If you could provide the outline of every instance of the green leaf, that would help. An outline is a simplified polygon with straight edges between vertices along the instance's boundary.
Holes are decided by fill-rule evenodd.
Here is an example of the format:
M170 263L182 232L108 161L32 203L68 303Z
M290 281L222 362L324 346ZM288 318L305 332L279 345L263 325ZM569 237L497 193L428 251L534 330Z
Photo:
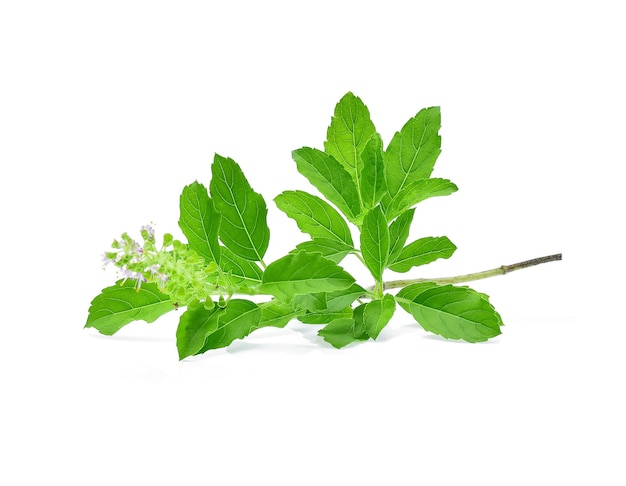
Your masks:
M370 210L374 208L381 200L387 189L385 181L383 155L383 145L382 140L379 134L374 134L365 146L362 155L363 164L361 186L361 195L365 209Z
M258 305L261 309L261 319L258 326L259 328L268 326L282 328L286 326L291 320L304 314L305 310L295 309L292 305L283 303L275 299Z
M481 342L501 334L502 320L488 300L487 296L467 287L458 287L451 285L440 286L431 282L414 284L404 288L397 294L396 299L401 306L414 317L419 324L426 330L450 339L462 339L469 342Z
M352 247L353 243L350 231L348 225L339 213L327 203L318 197L305 192L299 191L286 191L276 197L274 200L278 208L284 212L296 222L301 231L309 234L313 238L324 238L336 240Z
M179 225L188 242L188 247L204 258L206 262L212 262L220 263L220 248L218 242L218 235L220 226L221 216L217 211L204 186L196 181L184 188L180 197L180 212Z
M390 143L385 154L385 173L389 195L393 198L407 185L416 180L429 178L441 149L441 138L438 133L441 123L440 107L430 107L422 110L405 124L401 130L395 134Z
M390 221L408 209L425 200L433 197L450 195L458 190L456 185L447 179L433 178L431 179L421 179L407 184L392 200L388 194L383 198L382 205L388 221Z
M269 293L286 303L296 295L347 289L354 283L355 279L338 265L317 253L300 252L295 254L290 254L268 265L263 275L263 283L260 288L260 292Z
M222 220L220 228L220 239L233 253L245 259L255 261L261 261L267 249L269 241L269 230L266 219L267 213L267 208L263 197L252 189L238 164L231 159L222 157L216 154L212 166L212 179L210 185L210 190L215 206L222 216Z
M347 307L339 311L333 312L308 312L305 314L298 317L298 320L306 324L326 324L338 319L351 318L353 314L353 311L351 307Z
M413 267L428 264L440 258L449 258L457 248L446 236L442 237L428 237L419 239L404 247L396 259L389 264L389 268L393 271L403 273L408 271Z
M360 297L364 296L367 292L360 286L354 283L349 288L330 292L322 292L296 295L293 300L294 304L313 313L334 313L343 311L347 307L351 306L354 301Z
M293 298L293 304L298 307L310 312L323 312L327 311L328 306L327 301L327 293L323 292L317 292L315 293L311 293L296 295Z
M215 331L208 335L200 352L203 353L212 349L216 349L228 346L236 339L242 339L258 328L261 321L262 311L254 302L243 299L231 299L228 303L225 309L221 309L218 313L218 325Z
M328 292L326 295L326 309L331 312L336 312L352 304L357 299L364 296L366 294L366 290L356 283L344 290L340 290L332 292Z
M389 227L390 242L391 242L388 261L393 262L398 256L402 250L408 238L411 224L413 220L415 209L410 209L401 214L395 221L393 221Z
M361 341L366 340L369 338L362 324L358 323L352 318L343 318L332 321L319 331L318 334L323 337L323 339L337 349L341 348L356 341Z
M296 295L293 300L294 304L312 313L334 313L343 311L347 307L351 306L354 301L360 297L364 296L366 292L361 286L354 284L346 289L329 292L324 292Z
M387 264L390 246L390 242L389 231L385 217L379 205L364 216L360 239L362 256L368 268L378 283L381 281L383 272Z
M393 315L395 310L395 300L392 295L386 294L382 299L369 302L358 306L354 311L354 317L355 321L359 326L363 326L369 336L375 340L383 329L388 323Z
M140 289L136 289L136 280L127 280L126 282L118 281L116 285L103 289L101 293L92 300L88 313L88 317L85 328L93 327L103 334L112 335L118 331L124 326L134 321L142 320L148 323L154 322L157 318L174 309L175 305L168 296L160 292L158 286L152 283L143 283Z
M349 92L336 105L332 119L327 131L327 140L324 145L326 153L334 157L351 175L360 193L363 163L361 159L361 154L369 140L377 132L371 120L369 111L360 98Z
M311 253L319 253L338 264L346 256L355 249L351 246L340 241L328 238L314 238L311 240L298 244L295 249L290 253L295 253L299 251L303 251Z
M179 360L200 353L205 343L207 336L216 330L218 325L219 308L215 305L212 309L208 310L202 305L189 307L181 316L176 333L176 342L179 356Z
M236 255L226 247L221 247L221 268L231 276L231 281L242 289L250 289L260 285L263 272L257 264L249 260L244 259Z
M351 176L335 158L314 148L304 147L292 152L292 156L297 165L298 171L308 179L310 183L314 186L350 220L354 222L361 212L359 197L356 186Z

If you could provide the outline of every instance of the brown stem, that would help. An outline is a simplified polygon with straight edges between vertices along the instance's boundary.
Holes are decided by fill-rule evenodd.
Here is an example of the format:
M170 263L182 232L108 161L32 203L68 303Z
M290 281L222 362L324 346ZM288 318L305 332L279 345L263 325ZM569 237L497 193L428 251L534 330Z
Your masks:
M554 261L558 261L562 260L562 254L560 253L529 260L509 265L504 265L495 269L463 275L451 277L437 278L427 278L389 281L384 283L384 289L387 290L397 288L401 288L415 283L428 282L432 282L440 284L450 284L461 283L483 279L506 274L518 270ZM373 289L367 289L370 291Z

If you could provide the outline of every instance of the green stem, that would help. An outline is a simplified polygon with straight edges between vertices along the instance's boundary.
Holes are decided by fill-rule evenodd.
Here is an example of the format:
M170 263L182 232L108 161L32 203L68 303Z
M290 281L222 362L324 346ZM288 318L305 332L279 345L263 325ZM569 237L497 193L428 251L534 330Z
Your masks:
M440 278L427 278L413 279L389 281L384 283L384 289L386 290L405 287L412 284L426 282L433 282L439 284L455 284L469 282L506 274L518 270L549 262L562 260L562 254L559 253L554 255L546 256L509 265L504 265L500 267L485 271L456 276ZM367 289L372 290L375 288Z
M382 292L381 284L377 281L375 285L367 289L369 291L370 289L375 299L380 299Z

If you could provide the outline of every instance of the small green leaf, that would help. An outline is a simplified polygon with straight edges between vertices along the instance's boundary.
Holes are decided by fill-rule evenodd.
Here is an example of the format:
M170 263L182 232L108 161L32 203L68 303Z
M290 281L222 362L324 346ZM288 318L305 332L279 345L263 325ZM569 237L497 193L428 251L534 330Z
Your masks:
M352 284L349 288L330 292L324 292L296 295L293 300L294 304L313 313L331 313L340 312L345 308L351 306L354 301L366 294L366 290L356 284Z
M348 225L339 213L327 203L318 197L305 192L299 191L286 191L276 197L274 200L278 208L284 212L296 222L301 231L309 234L313 238L324 238L336 240L352 247L353 243L350 231Z
M196 305L188 308L181 316L176 334L176 342L179 356L179 360L199 353L202 349L205 343L207 336L216 330L218 325L219 308L215 305L212 309L208 310L202 305Z
M366 291L359 285L355 283L346 289L326 293L326 309L331 312L336 312L352 304L356 300L365 295Z
M180 197L180 214L179 225L188 242L189 249L193 250L205 259L206 263L212 262L220 263L220 248L218 242L218 238L221 216L217 211L204 186L196 181L184 188Z
M385 173L389 195L393 198L407 185L417 180L429 178L441 149L441 138L438 133L441 125L440 107L431 107L419 111L417 115L409 120L400 131L395 134L390 143L385 154Z
M293 298L294 304L313 313L331 313L340 312L345 308L351 306L353 302L359 298L364 296L367 292L360 286L354 283L349 288L330 292L322 292L298 295Z
M457 248L446 236L442 237L430 237L422 238L412 242L403 249L394 261L389 264L389 268L393 271L403 273L409 271L412 267L428 264L440 258L449 258Z
M425 200L433 197L444 196L454 193L458 190L457 186L447 179L434 178L430 179L421 179L407 184L392 200L388 194L383 197L382 206L388 221L392 220L404 212L408 209Z
M298 244L295 249L290 253L296 253L299 251L303 251L311 253L319 253L338 264L346 256L354 250L354 248L340 241L328 238L314 238L311 240Z
M335 158L351 175L360 193L363 163L361 159L361 154L369 140L377 132L371 120L369 111L360 98L349 92L337 103L330 125L327 131L327 140L324 144L325 152Z
M267 215L267 209L263 196L253 191L238 164L230 158L225 158L216 154L212 166L212 179L210 185L210 190L215 206L222 216L222 221L220 227L220 239L233 253L245 259L255 261L261 261L267 249L269 241L269 230L266 219Z
M396 259L404 247L409 235L410 227L414 217L415 209L411 209L404 212L393 221L389 227L390 240L391 244L388 261L392 262Z
M231 299L228 303L225 309L218 310L218 324L216 329L206 337L204 345L200 351L200 354L212 349L216 349L228 346L236 339L242 339L255 330L259 328L262 316L262 310L254 302L243 299Z
M353 311L351 307L347 307L339 311L333 312L308 312L305 314L298 317L298 320L306 324L326 324L338 319L351 318L353 314Z
M175 309L175 305L168 296L160 292L158 286L152 283L143 283L138 291L135 280L128 280L124 282L119 280L116 285L103 289L101 293L92 300L85 328L93 327L103 334L112 335L118 331L124 326L134 321L141 320L149 323L153 322L159 317L170 311Z
M259 304L259 308L261 308L261 318L258 327L272 327L283 328L293 319L303 315L305 311L299 309L295 309L292 305L283 303L273 298L271 301Z
M263 275L263 282L259 291L272 294L283 302L288 302L296 295L347 289L354 283L355 279L338 265L316 253L301 252L294 254L290 254L268 265Z
M293 304L298 307L310 312L323 312L327 311L328 306L327 301L327 293L323 292L317 292L315 293L311 293L296 295L293 298Z
M325 327L318 331L318 334L323 337L323 339L334 347L338 349L354 342L366 340L369 338L362 324L358 323L352 318L341 318L328 323Z
M263 271L256 263L242 258L236 255L226 247L221 247L221 268L231 276L231 281L241 289L248 290L257 286L261 283Z
M386 294L382 299L369 302L358 306L354 311L354 318L356 323L364 327L368 335L375 340L383 329L388 323L393 315L395 310L395 300L392 295Z
M481 342L501 334L502 320L488 300L487 296L467 287L458 287L451 285L440 286L431 282L414 284L404 288L397 294L396 299L401 306L414 317L419 324L426 330L450 339L462 339L469 342Z
M362 155L363 167L362 171L361 194L365 209L370 210L374 208L381 200L386 191L383 157L383 143L379 134L374 134L365 146Z
M380 207L381 206L377 206L364 217L360 239L362 256L368 268L378 283L381 281L383 272L386 266L389 253L390 245L389 231L385 217Z
M351 176L335 158L319 150L307 147L292 151L292 156L297 165L298 171L308 179L310 183L314 186L350 220L354 222L361 212L359 197L356 186Z

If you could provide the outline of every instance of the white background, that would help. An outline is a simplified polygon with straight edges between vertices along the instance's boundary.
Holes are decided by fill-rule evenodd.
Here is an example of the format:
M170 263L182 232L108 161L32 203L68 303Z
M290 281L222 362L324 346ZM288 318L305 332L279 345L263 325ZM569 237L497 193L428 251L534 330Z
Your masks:
M625 118L624 27L619 1L431 2L276 2L125 2L5 1L0 6L0 114L2 301L0 336L0 482L4 484L394 484L625 484L626 426L624 388L626 322L623 311L623 183ZM411 237L447 235L460 248L452 258L412 272L416 276L443 276L485 269L562 251L563 261L472 284L489 295L505 320L502 336L486 344L455 343L430 336L400 311L379 339L336 351L321 341L309 326L262 330L229 348L178 362L174 343L178 314L172 313L153 324L135 323L109 338L83 328L91 299L115 280L115 272L101 271L100 256L114 237L153 221L159 234L177 231L178 197L183 186L197 179L207 185L214 152L237 159L254 188L267 198L272 236L266 260L276 259L305 238L271 201L282 190L309 187L291 162L290 151L305 145L321 148L335 103L348 90L362 97L385 141L422 107L441 105L443 150L433 175L452 179L461 189L451 197L431 199L419 206ZM352 261L345 264L369 285Z

